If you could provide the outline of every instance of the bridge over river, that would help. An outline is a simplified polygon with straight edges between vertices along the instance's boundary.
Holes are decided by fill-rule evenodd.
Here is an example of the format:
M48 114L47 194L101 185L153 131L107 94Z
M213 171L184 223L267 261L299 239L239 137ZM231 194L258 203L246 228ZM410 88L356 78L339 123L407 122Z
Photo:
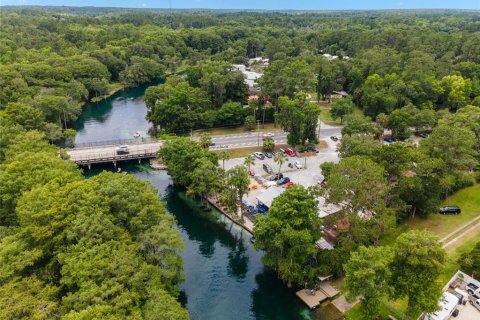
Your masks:
M163 141L158 141L153 138L136 138L138 139L102 141L76 144L74 148L66 152L70 156L70 160L80 165L86 165L90 167L91 164L99 163L112 162L115 166L118 161L137 159L154 158L156 154L163 144ZM241 148L246 147L261 146L263 143L259 132L242 133L219 136L213 136L211 141L215 144L211 148L212 150L219 149ZM273 131L274 135L273 139L277 145L283 144L287 143L287 132ZM322 132L321 138L327 138L331 135L340 135L341 128L327 126ZM129 154L117 154L116 149L121 145L128 145L129 150ZM193 139L198 141L199 137L193 137Z

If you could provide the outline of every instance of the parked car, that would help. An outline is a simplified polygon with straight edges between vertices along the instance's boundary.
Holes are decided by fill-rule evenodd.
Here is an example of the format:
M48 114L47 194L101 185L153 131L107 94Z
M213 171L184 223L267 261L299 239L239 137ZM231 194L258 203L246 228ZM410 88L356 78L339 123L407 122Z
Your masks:
M273 181L275 181L279 179L283 178L283 174L282 173L278 173L274 175L273 175L268 178L268 180Z
M124 146L120 146L116 148L116 154L118 155L127 154L131 153L129 151L129 147L126 145L122 145Z
M260 160L264 160L265 158L264 154L260 152L256 152L254 153L254 157L255 157Z
M288 165L286 165L290 168L293 168L293 164L292 163L288 163Z
M288 156L293 157L295 156L295 151L293 149L289 148L288 147L285 151L285 152Z
M393 137L386 137L385 136L384 141L388 143L392 143L396 141Z
M339 139L335 136L331 136L330 139L335 142L339 141L337 140Z
M280 185L286 184L286 183L290 182L290 179L288 177L284 177L282 178L279 180L278 180L277 184Z
M255 177L255 171L252 169L249 170L249 175L253 177L254 175Z
M471 296L470 298L469 296L469 301L471 305L473 305L479 312L480 310L480 299L476 299Z
M439 213L444 214L457 214L461 213L461 209L457 206L445 206L447 207L442 207L439 209Z
M291 181L287 183L283 186L286 188L292 187L294 184L295 183Z
M322 187L326 187L326 179L320 179L317 181L317 185L318 184Z
M420 133L418 136L422 138L428 138L429 135L425 133Z
M467 283L466 289L468 293L478 299L480 299L480 287L473 283L469 283L468 285Z
M285 157L287 155L285 150L281 148L279 148L279 152L281 152Z
M301 162L297 160L297 161L294 162L294 166L298 169L302 169L303 167L304 166L300 163Z
M274 136L274 134L272 133L266 133L262 135L262 139L265 140L271 138L275 137Z
M273 172L273 170L269 164L264 163L263 166L263 168L267 173L272 174Z
M266 152L265 155L267 158L272 158L273 156L273 154L269 152Z

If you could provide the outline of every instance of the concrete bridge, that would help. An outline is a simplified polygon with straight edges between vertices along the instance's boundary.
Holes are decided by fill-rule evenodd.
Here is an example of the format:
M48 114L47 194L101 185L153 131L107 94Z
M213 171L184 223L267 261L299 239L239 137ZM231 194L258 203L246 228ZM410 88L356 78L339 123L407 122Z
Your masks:
M155 158L157 153L163 142L147 142L149 143L129 144L128 146L129 150L129 154L117 154L116 150L119 145L112 145L89 147L71 149L66 152L70 156L70 160L80 165L87 165L90 169L91 164L111 162L115 167L118 161L133 160L139 160L147 158Z

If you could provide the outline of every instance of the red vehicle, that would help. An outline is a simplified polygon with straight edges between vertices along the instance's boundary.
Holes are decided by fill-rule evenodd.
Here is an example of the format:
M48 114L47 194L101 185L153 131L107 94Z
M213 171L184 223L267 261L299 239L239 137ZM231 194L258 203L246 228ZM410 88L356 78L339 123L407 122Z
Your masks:
M289 182L283 187L287 188L291 187L296 184L293 183L295 182L290 182L292 181Z
M249 175L253 177L254 175L255 177L255 171L252 169L249 170Z
M293 157L295 156L295 152L290 148L287 148L285 151L285 152L288 156Z

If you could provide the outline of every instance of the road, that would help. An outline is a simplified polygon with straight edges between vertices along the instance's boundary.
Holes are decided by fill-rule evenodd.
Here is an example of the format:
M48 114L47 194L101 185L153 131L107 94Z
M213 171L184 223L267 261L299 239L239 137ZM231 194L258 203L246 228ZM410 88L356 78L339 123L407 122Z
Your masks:
M247 133L227 135L217 136L212 137L212 142L216 144L211 149L228 148L238 148L256 146L263 143L261 136L264 133L251 132L253 133ZM93 159L118 157L116 154L117 145L111 145L107 146L99 146L84 148L77 148L66 151L70 155L70 160L77 162ZM130 156L131 156L155 152L160 148L163 142L159 140L159 142L139 144L129 144ZM335 126L330 126L323 123L322 122L320 132L320 139L329 139L331 135L340 136L341 134L341 127ZM274 136L273 138L276 144L285 144L287 141L287 132L273 131Z
M262 136L265 132L252 132L250 133L246 133L230 135L216 136L212 137L212 142L215 143L215 147L219 147L226 146L226 148L237 148L253 146L262 145ZM336 126L332 126L322 123L320 130L320 139L329 139L330 136L341 136L341 131L342 127ZM276 144L287 144L287 137L288 133L280 131L271 131L274 135L273 139Z

